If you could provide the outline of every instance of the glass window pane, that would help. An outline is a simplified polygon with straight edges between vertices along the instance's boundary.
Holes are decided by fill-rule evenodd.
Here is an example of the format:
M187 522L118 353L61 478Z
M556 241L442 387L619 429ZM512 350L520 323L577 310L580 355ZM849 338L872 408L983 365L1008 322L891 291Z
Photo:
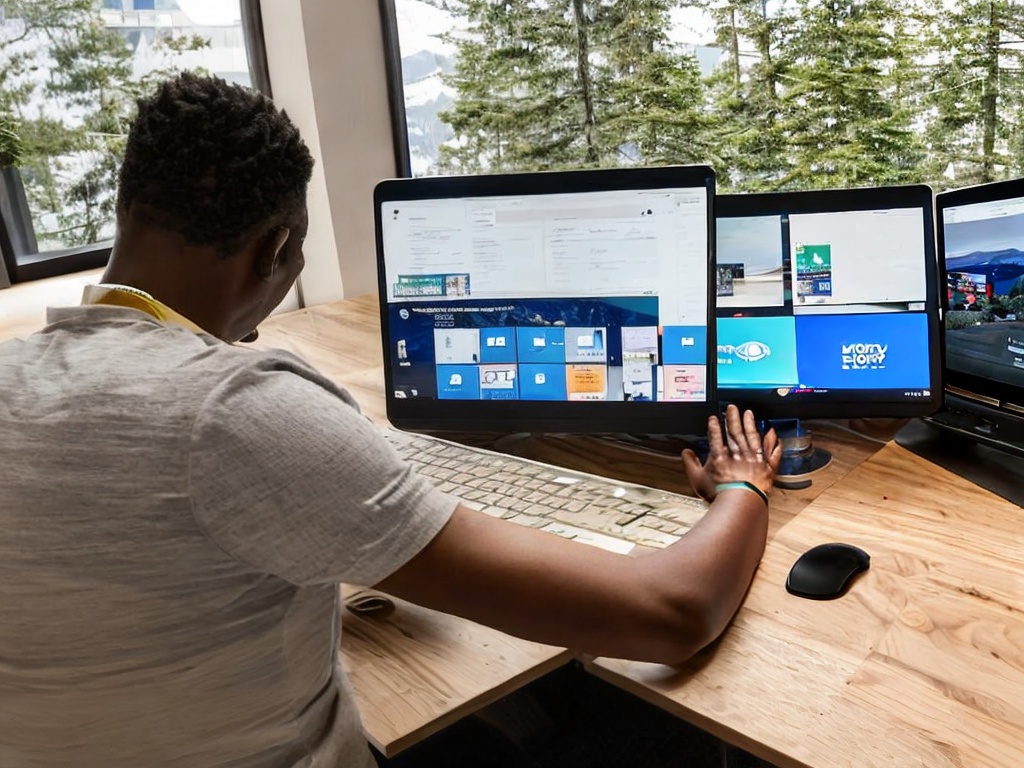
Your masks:
M189 69L205 71L248 86L250 82L239 0L104 0L100 2L44 3L33 0L0 0L0 113L17 132L23 150L19 168L39 253L89 245L109 239L113 233L117 172L136 99L173 72Z
M456 47L440 38L460 19L458 15L429 3L396 0L396 17L402 65L402 75L412 176L435 175L440 147L453 139L452 129L439 118L439 113L453 104L452 91L442 82L442 76L453 71Z
M413 175L710 162L722 191L758 191L899 184L925 182L940 190L1024 175L1024 4L1007 0L983 3L966 1L822 3L788 0L702 2L687 0L394 0Z

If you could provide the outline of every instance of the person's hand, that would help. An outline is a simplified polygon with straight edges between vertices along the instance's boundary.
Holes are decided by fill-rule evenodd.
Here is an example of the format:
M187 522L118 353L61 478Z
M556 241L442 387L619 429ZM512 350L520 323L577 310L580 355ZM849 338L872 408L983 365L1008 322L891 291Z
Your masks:
M709 502L714 499L716 486L723 483L748 481L764 491L766 495L770 494L774 477L782 457L782 446L774 430L770 429L762 438L758 432L755 417L750 410L745 411L741 419L739 409L730 403L725 411L725 435L718 417L710 416L708 422L709 455L706 462L702 465L693 450L685 449L682 454L683 464L692 487L697 494Z

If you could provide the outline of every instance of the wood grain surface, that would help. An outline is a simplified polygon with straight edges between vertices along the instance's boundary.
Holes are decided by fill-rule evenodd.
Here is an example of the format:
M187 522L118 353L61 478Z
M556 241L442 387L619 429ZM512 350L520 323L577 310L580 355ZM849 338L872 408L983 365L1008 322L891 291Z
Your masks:
M345 617L342 656L350 671L369 739L386 754L392 754L566 661L568 652L526 643L461 620L397 601L397 612L387 619ZM723 642L724 648L739 646L739 655L705 653L694 663L710 677L701 691L708 709L679 710L668 693L648 686L626 674L610 676L612 680L726 738L772 759L789 760L803 741L800 729L805 720L814 720L832 693L829 674L816 677L816 688L802 680L791 696L784 696L788 687L758 693L765 704L772 703L793 724L792 743L782 741L777 756L752 726L721 724L714 719L716 712L728 713L734 694L717 684L719 677L743 680L750 672L784 657L785 637L749 635L760 630L742 614ZM377 298L369 296L272 318L261 329L259 344L290 349L351 390L371 417L385 424ZM562 466L685 493L691 493L677 452L671 453L596 437L534 434L499 435L469 434L445 436ZM835 488L852 470L874 454L898 424L879 426L880 433L867 438L842 423L810 423L817 444L833 452L833 464L815 475L810 489L775 491L771 505L771 536L781 531L813 500ZM849 678L858 668L858 653L881 629L877 623L857 622L858 631L833 642L835 633L822 626L818 645L799 649L791 664L797 667L844 667ZM779 549L778 562L766 561L753 592L761 589L767 572L786 568L799 544ZM812 610L803 621L815 625L818 617ZM849 654L838 654L848 642L856 645ZM834 603L832 609L850 608L846 603Z
M342 662L348 672L369 739L385 755L390 757L465 715L483 707L572 659L570 651L525 641L475 623L454 618L392 597L395 608L393 614L358 616L343 610ZM366 591L343 585L343 598Z
M859 766L998 767L1024 766L1024 510L894 445L890 444L826 491L778 532L768 548L745 604L721 640L680 669L608 659L589 661L591 671L780 766ZM791 596L783 589L787 572L798 555L815 544L841 540L858 545L872 556L871 566L839 601L812 601Z

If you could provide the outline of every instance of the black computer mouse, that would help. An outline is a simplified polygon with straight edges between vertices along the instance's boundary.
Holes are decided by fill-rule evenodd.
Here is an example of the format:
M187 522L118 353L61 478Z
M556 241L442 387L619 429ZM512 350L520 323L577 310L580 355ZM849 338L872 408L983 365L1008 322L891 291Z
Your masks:
M807 598L825 600L837 598L844 594L855 575L867 569L870 564L870 556L857 546L841 543L828 543L816 546L802 554L793 565L787 577L786 588L791 594Z

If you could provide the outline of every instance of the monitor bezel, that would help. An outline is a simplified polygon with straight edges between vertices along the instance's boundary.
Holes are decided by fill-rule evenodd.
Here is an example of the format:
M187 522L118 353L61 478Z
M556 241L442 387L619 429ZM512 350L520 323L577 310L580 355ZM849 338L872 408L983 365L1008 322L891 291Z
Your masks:
M1019 420L1024 413L1024 387L1017 387L1011 384L979 376L950 368L945 346L945 326L943 322L944 389L947 395L956 397L961 405L968 401L974 401L1012 414ZM936 218L936 238L940 269L940 278L944 283L946 274L944 216L946 208L980 203L985 203L1024 197L1024 178L975 185L938 193L935 198Z
M712 364L716 348L714 285L710 274L715 261L714 207L716 182L714 170L706 165L667 166L384 179L376 185L373 196L386 412L388 420L399 429L430 432L483 432L490 433L551 432L585 434L638 433L705 434L708 415L718 412L716 366ZM612 401L568 403L530 400L492 401L396 398L391 357L385 340L390 338L381 210L383 204L408 200L553 194L577 192L666 188L703 188L707 195L708 254L707 259L707 343L706 400L702 402L634 402Z
M782 399L773 389L719 388L718 395L721 404L732 403L751 408L762 419L858 418L905 418L925 416L936 411L942 404L942 305L939 299L939 267L936 257L933 191L928 185L919 184L880 187L738 194L719 194L716 198L716 219L841 211L862 211L892 208L920 208L924 214L925 238L926 309L930 306L928 331L930 396L903 401L871 399L863 395L869 390L834 390L828 393L791 393Z

